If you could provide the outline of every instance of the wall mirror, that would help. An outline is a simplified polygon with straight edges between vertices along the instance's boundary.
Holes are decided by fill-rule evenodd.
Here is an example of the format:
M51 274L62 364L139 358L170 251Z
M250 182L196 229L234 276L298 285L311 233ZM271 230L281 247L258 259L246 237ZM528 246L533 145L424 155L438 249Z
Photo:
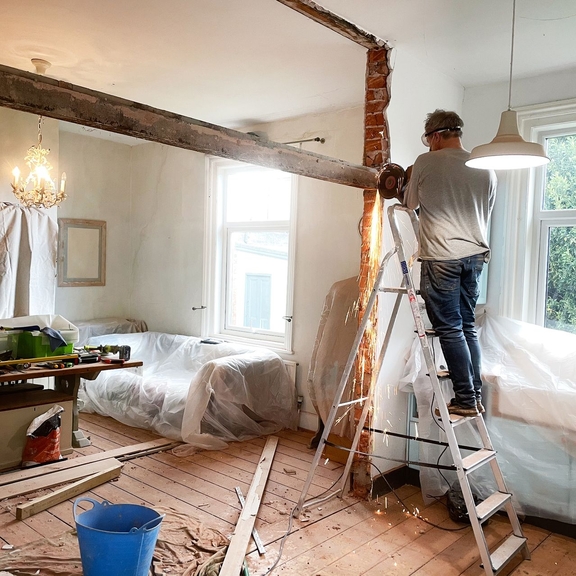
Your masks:
M105 286L106 264L106 221L96 220L70 219L58 218L58 287Z

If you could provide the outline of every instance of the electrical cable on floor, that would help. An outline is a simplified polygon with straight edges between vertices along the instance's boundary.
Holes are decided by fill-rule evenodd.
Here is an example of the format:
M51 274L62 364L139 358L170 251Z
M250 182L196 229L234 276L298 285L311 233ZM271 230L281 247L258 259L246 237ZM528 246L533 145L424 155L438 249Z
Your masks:
M294 506L290 512L289 517L288 527L280 542L280 545L277 558L271 566L264 572L262 576L266 576L274 570L278 564L282 556L283 550L284 545L286 540L290 534L292 528L293 518L293 514L297 506Z
M282 556L284 545L292 530L293 516L296 506L294 506L289 513L289 520L287 529L280 541L280 545L277 557L273 564L261 575L263 576L268 576L277 566ZM457 532L469 528L468 525L458 528L447 528L431 522L417 513L411 512L411 515L431 526L449 532ZM409 511L408 507L402 500L391 485L388 480L378 467L372 462L370 462L384 480L399 503L403 506L404 510ZM339 482L342 477L342 473L325 491L324 491L315 498L319 498L326 494ZM357 454L369 456L371 455L358 451L353 451ZM445 448L441 455L445 452L446 448Z
M445 531L452 532L456 532L464 530L470 527L469 524L459 528L449 528L441 526L430 521L425 518L418 513L414 512L410 512L411 515L420 520L431 526ZM384 480L395 497L402 506L404 510L409 512L409 508L402 500L391 485L386 477L374 463L370 461L370 463L377 471Z
M291 510L289 514L289 519L288 526L287 530L281 539L277 558L272 565L261 576L266 576L272 572L278 564L282 556L284 544L291 532L292 528L293 518L294 512L297 506L296 504ZM331 486L317 496L315 498L320 498L327 493L342 479L343 471L338 478L333 482Z

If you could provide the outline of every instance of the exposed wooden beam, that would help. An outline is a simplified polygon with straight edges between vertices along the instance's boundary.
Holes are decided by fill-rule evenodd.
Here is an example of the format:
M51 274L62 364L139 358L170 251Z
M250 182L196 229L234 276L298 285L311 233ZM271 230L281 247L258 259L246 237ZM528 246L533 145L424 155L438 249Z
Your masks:
M293 147L268 141L263 141L254 136L145 105L43 76L0 65L0 106L36 114L203 153L269 167L300 175L349 186L366 189L377 188L377 170L297 149Z
M358 44L368 49L389 48L389 45L383 40L368 32L319 5L311 0L276 0L281 3L305 15L320 24L336 32Z

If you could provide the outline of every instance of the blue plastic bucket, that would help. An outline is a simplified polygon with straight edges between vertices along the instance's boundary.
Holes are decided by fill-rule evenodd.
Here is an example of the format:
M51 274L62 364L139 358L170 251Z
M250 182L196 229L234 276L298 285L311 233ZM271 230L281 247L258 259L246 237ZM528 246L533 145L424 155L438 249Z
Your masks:
M164 517L155 511L144 506L129 504L112 504L105 500L100 503L90 498L81 497L75 500L73 509L77 532L84 576L147 576L149 571L161 523ZM88 502L92 504L92 508L77 514L77 507L80 502Z

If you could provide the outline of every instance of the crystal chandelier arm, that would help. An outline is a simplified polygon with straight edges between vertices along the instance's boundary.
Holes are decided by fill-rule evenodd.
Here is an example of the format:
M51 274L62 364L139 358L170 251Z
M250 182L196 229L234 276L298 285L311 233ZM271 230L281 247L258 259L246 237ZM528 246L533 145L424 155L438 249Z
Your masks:
M46 157L51 151L41 147L42 137L43 116L38 117L38 144L29 148L25 161L29 168L29 175L24 181L21 177L20 170L16 167L12 172L14 179L11 183L15 197L23 204L28 207L50 208L58 205L68 197L65 193L66 174L62 174L59 190L56 182L52 180L50 173L52 166Z

